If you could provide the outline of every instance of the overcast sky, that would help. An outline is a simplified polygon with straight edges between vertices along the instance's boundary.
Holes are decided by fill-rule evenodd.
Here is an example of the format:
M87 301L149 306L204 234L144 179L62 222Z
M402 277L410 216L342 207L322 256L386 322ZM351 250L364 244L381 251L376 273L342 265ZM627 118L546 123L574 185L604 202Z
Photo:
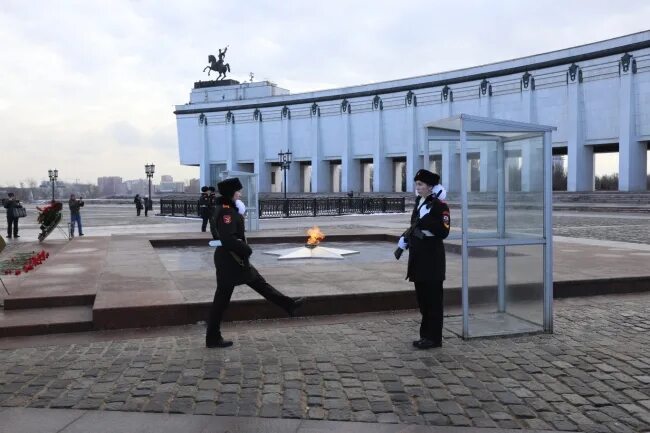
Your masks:
M0 185L16 184L27 179L46 180L48 168L58 168L62 180L96 182L97 176L120 175L124 180L144 177L144 163L156 162L156 175L172 174L177 181L198 177L198 168L179 165L173 105L187 102L194 81L207 78L202 72L208 55L229 44L227 58L234 79L246 80L251 70L257 79L270 79L293 93L396 79L472 66L555 50L646 30L650 13L650 2L642 0L523 1L519 0L479 1L381 1L256 1L187 0L183 1L0 0Z

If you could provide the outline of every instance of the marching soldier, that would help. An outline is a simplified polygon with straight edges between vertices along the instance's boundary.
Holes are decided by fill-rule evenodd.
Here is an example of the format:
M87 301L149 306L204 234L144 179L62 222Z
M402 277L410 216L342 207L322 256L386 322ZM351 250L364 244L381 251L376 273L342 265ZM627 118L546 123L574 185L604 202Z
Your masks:
M220 241L221 245L216 248L214 255L214 261L216 269L217 287L207 323L206 342L206 348L220 348L232 346L233 342L224 339L220 331L220 327L223 316L228 306L235 286L243 284L247 285L268 300L282 308L291 316L303 304L303 298L292 299L281 293L266 281L249 261L252 251L246 242L244 218L238 211L236 202L240 197L240 192L242 185L238 178L231 178L218 183L218 187L221 197L215 198L216 210L211 219L211 231L214 239Z
M206 232L208 222L210 218L210 199L208 193L209 188L206 186L201 187L201 193L200 197L198 201L199 210L199 214L202 219L202 223L201 230L202 232Z
M421 168L416 174L414 181L418 196L411 218L411 226L399 240L396 255L398 259L402 251L408 249L409 253L407 280L414 282L418 304L422 317L420 328L420 339L413 342L413 346L419 349L427 349L442 346L443 311L443 281L445 280L446 262L443 240L448 236L450 228L450 215L448 205L438 197L447 193L439 184L440 179L439 175Z

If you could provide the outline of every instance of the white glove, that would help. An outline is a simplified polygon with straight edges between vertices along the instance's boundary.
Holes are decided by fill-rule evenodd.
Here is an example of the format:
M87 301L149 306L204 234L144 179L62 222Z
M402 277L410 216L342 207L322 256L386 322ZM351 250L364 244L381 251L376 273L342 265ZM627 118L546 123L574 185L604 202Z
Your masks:
M408 247L408 245L404 237L402 236L401 236L398 242L398 247L404 250L406 250Z
M242 200L238 200L240 199L236 200L235 204L238 210L239 214L244 215L246 211L246 207Z
M445 200L447 192L445 188L440 184L439 184L435 186L434 187L432 191L433 195L437 195L437 197L441 200ZM437 194L440 193L439 195Z

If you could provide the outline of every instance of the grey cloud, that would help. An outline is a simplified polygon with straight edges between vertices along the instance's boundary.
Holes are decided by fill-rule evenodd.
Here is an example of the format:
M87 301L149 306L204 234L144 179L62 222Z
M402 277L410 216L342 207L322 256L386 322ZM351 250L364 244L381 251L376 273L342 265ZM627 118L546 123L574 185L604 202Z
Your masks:
M0 3L0 38L4 41L0 67L0 128L3 132L0 146L20 149L20 153L10 155L0 174L0 185L28 177L41 178L54 163L64 172L83 179L96 179L98 169L127 178L142 177L142 163L152 161L171 175L199 172L179 166L173 105L186 102L193 82L207 78L201 71L207 63L207 57L229 43L228 59L235 78L246 79L252 70L258 79L267 78L295 92L397 79L466 67L564 48L646 29L650 6L646 1L579 0L570 2L555 0L540 2L467 0L462 2L421 0L399 2L384 0L309 2L293 0L284 1L218 2L207 0L184 2L133 1L89 2L75 1L35 2L5 0Z

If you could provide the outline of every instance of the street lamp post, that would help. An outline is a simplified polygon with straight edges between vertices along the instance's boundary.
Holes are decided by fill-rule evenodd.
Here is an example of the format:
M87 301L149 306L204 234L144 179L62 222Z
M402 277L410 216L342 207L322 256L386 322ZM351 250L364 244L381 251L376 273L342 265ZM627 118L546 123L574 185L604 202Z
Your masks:
M287 176L286 172L290 167L292 160L292 152L289 151L285 152L280 151L278 154L278 158L280 166L283 171L284 175L284 198L286 201L287 195Z
M51 168L48 172L49 177L52 187L52 202L54 202L55 198L55 184L58 177L58 171L57 169L51 170Z
M145 167L145 172L148 179L148 200L152 202L151 188L151 184L152 180L155 170L155 166L152 162L151 164L146 164ZM145 207L146 207L148 203L145 203ZM145 210L145 214L147 213Z

